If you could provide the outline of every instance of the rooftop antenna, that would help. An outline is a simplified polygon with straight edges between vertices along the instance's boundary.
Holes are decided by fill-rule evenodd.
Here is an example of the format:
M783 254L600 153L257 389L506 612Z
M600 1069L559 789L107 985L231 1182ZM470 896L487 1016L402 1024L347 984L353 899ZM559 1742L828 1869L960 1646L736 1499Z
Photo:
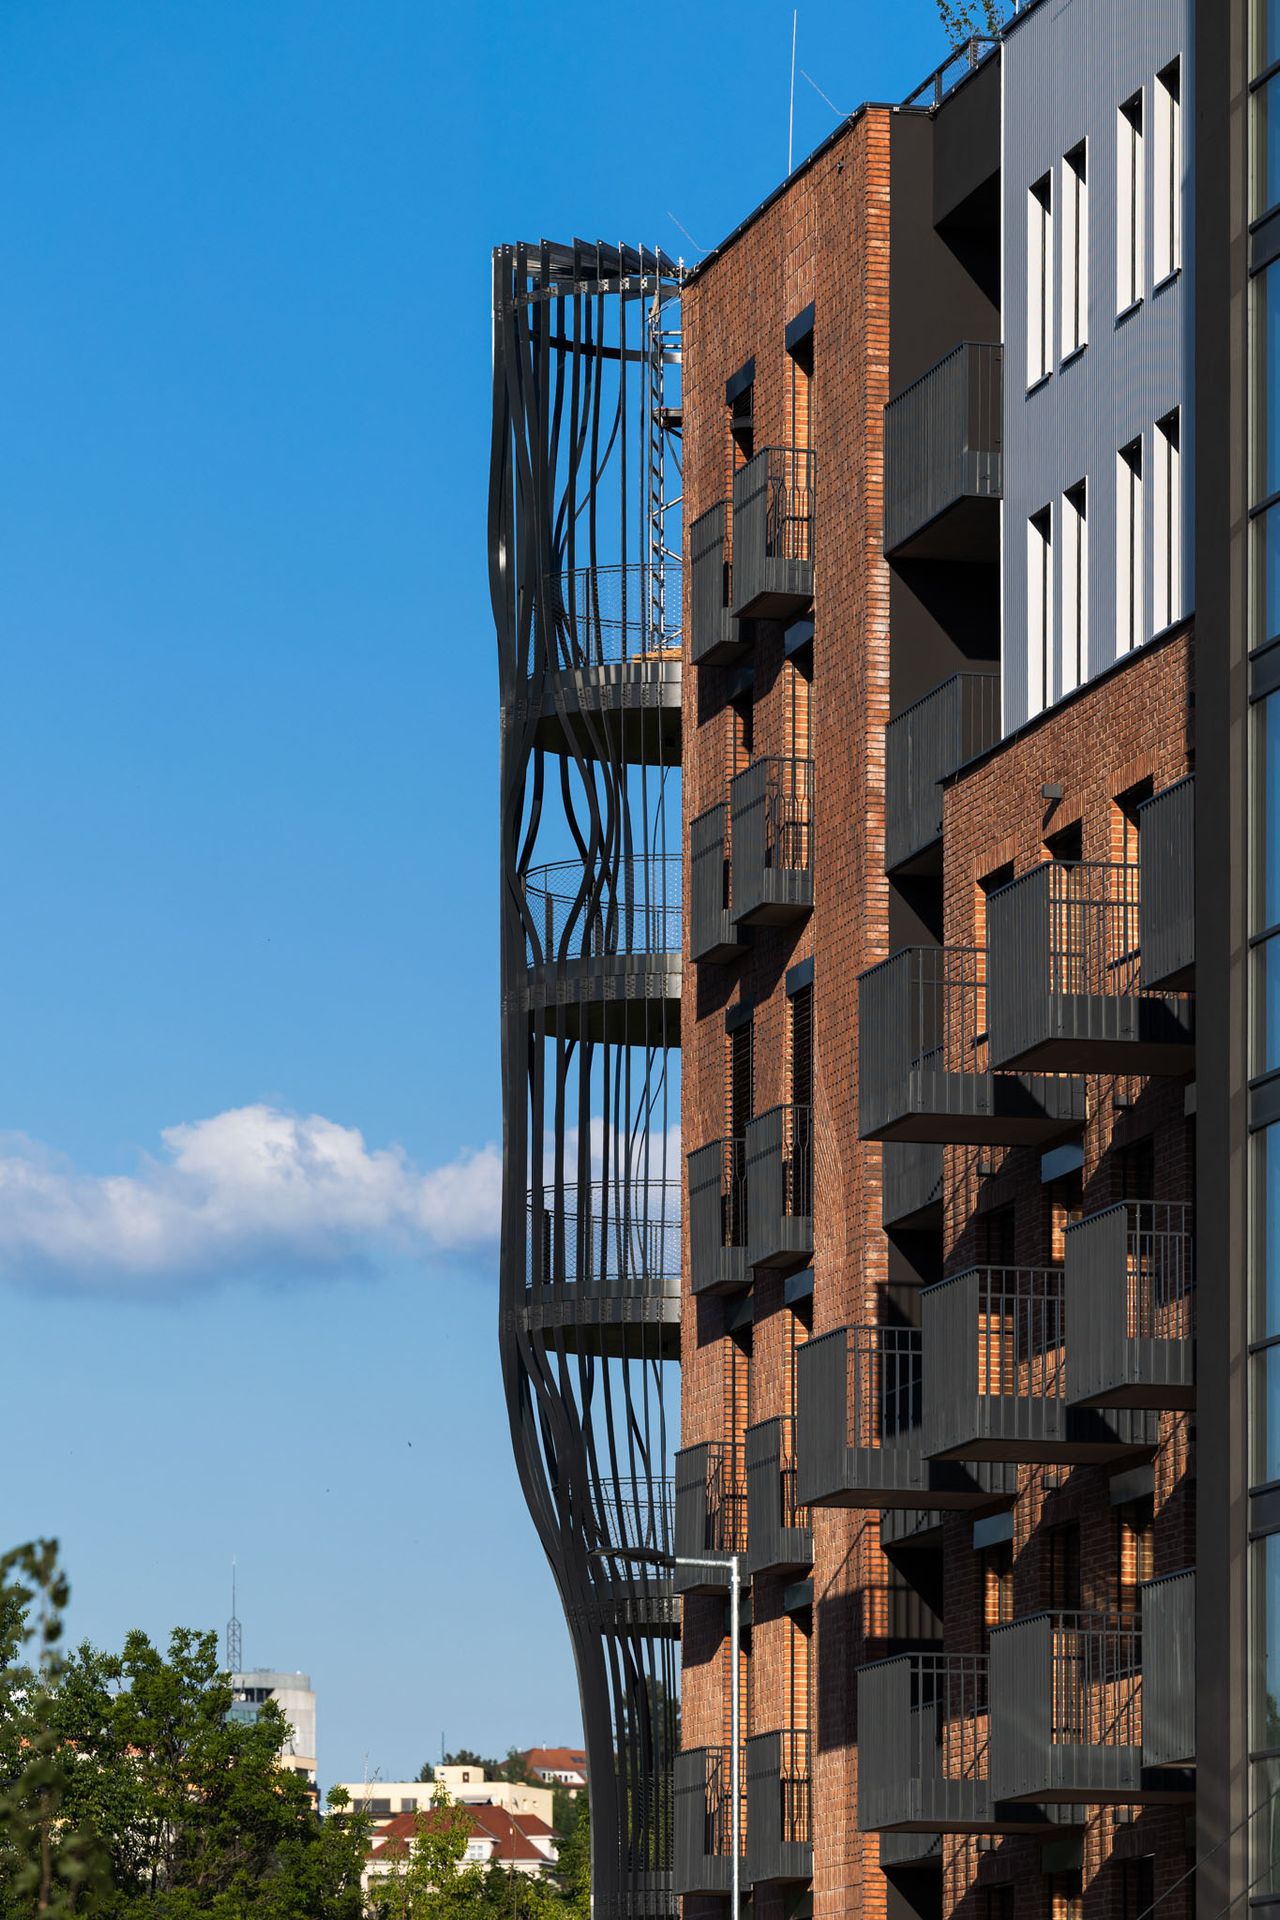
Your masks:
M237 1616L236 1607L236 1563L233 1556L231 1583L231 1614L226 1626L226 1662L228 1672L235 1674L243 1671L242 1637L241 1624Z
M793 26L791 52L788 138L788 160L787 173L789 177L792 169L794 116L794 89L798 8L793 10Z

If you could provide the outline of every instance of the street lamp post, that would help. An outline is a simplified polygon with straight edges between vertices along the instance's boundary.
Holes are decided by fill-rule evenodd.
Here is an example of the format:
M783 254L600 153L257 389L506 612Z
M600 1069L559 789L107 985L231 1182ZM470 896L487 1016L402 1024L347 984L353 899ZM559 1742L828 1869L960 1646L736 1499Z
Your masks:
M657 1566L665 1570L680 1568L729 1568L731 1730L730 1781L731 1861L731 1920L740 1920L741 1897L740 1878L740 1663L740 1618L741 1556L736 1552L713 1559L667 1554L659 1550L599 1548L591 1550L591 1557L604 1560L617 1559Z

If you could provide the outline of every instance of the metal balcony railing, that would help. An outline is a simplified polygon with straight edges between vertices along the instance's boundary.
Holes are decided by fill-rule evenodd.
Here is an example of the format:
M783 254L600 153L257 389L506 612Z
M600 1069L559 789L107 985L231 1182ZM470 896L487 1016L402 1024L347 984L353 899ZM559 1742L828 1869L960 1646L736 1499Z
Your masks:
M1065 1235L1065 1275L1073 1402L1103 1406L1189 1407L1193 1404L1195 1311L1193 1208L1185 1203L1121 1202L1073 1224Z
M1181 995L1145 993L1143 987L1139 934L1139 868L1135 864L1046 862L991 895L988 901L988 1015L992 1064L1123 1072L1183 1072L1188 1068L1193 1031L1191 1002Z
M809 758L760 758L731 782L731 877L733 914L738 923L772 923L803 916L812 908L813 820L814 767Z
M1189 1766L1196 1759L1196 1570L1185 1569L1144 1583L1141 1590L1143 1645L1142 1746L1144 1768Z
M779 1416L748 1426L745 1436L745 1472L748 1502L748 1573L805 1567L812 1564L811 1510L798 1499L794 1425L793 1416Z
M547 580L548 601L554 620L559 658L564 669L592 669L615 665L646 664L679 657L682 643L682 563L672 558L659 568L646 564L585 568L552 576Z
M731 526L728 502L721 500L693 521L689 536L692 573L691 604L691 657L695 665L728 664L743 653L745 637L733 612L730 534Z
M859 975L859 1125L862 1138L948 1143L1037 1144L1084 1123L1084 1085L1067 1077L993 1075L988 1040L988 961L983 948L911 946Z
M772 1109L749 1122L745 1138L746 1185L748 1198L748 1242L752 1266L793 1267L801 1265L813 1252L813 1205L812 1114L808 1105L788 1105Z
M940 1216L943 1195L944 1149L940 1144L919 1142L885 1142L882 1155L882 1223L886 1228L926 1224Z
M729 1746L690 1749L675 1755L675 1862L674 1885L676 1893L723 1893L730 1890L734 1844L732 1825L732 1768L735 1759ZM740 1859L744 1853L747 1825L744 1756L740 1751L736 1763L739 1767L740 1821L737 1849Z
M748 1542L748 1497L742 1444L707 1443L679 1450L676 1456L676 1553L681 1557L698 1559L718 1555L745 1554ZM676 1583L680 1591L721 1588L728 1583L727 1563L723 1576L717 1567L677 1568Z
M990 1782L995 1797L1053 1802L1143 1798L1142 1759L1142 1702L1143 1632L1141 1615L1080 1612L1045 1613L992 1630L990 1662L991 1736Z
M878 1448L899 1443L909 1436L917 1441L922 1417L923 1350L921 1330L906 1326L865 1326L846 1329L848 1394L847 1445L859 1448Z
M1139 892L1139 932L1146 986L1188 987L1192 982L1195 968L1195 776L1190 775L1144 802L1138 810L1140 887Z
M730 843L730 808L724 802L705 810L690 823L690 957L696 961L725 961L736 957L747 949L733 924Z
M888 872L900 868L940 841L942 834L942 781L999 739L1001 684L997 673L964 672L947 680L895 717L885 730L885 862Z
M733 550L732 611L738 617L779 618L805 610L813 596L816 460L812 450L773 446L759 452L735 474L733 485Z
M911 1654L861 1668L856 1681L860 1730L858 1799L859 1825L865 1830L973 1830L991 1826L992 1805L988 1779L989 1737L989 1675L986 1655Z
M694 1294L745 1285L749 1278L747 1161L745 1137L728 1137L695 1150L688 1155L691 1287Z
M675 1498L674 1479L666 1478L651 1480L631 1477L602 1480L593 1493L592 1523L596 1536L590 1543L593 1548L618 1550L622 1574L634 1575L637 1564L626 1557L630 1553L673 1555L675 1548ZM650 1579L670 1581L670 1571L656 1569L642 1570Z
M663 1298L679 1288L681 1269L681 1187L677 1180L646 1180L633 1186L626 1179L549 1187L529 1193L526 1283L529 1288L589 1288L622 1296Z
M1065 1439L1065 1304L1061 1269L975 1268L925 1289L922 1295L925 1377L923 1417L925 1451L931 1454L1025 1442L1059 1442Z
M805 1729L791 1729L752 1736L746 1743L747 1858L748 1876L753 1883L808 1878L812 1871L812 1787L809 1732Z
M524 878L527 958L531 967L620 956L679 954L681 950L682 864L679 854L622 861L618 872L593 881L579 862L564 861L530 870Z
M884 413L884 545L886 553L915 557L998 558L998 507L1003 485L1003 349L999 344L963 342L888 403Z

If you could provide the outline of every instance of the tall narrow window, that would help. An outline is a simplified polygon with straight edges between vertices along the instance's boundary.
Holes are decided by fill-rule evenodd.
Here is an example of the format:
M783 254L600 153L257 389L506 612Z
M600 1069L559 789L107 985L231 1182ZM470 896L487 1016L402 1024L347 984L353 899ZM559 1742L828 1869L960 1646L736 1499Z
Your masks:
M788 348L788 356L790 379L790 444L793 449L803 450L812 447L812 388L814 364L813 345L813 333L811 329Z
M1047 706L1053 697L1052 655L1053 651L1052 539L1051 509L1047 506L1029 518L1027 541L1027 626L1029 711L1036 712Z
M1087 338L1088 279L1087 152L1085 142L1081 142L1064 156L1062 171L1061 353L1064 360L1083 346Z
M1153 274L1157 284L1177 270L1182 264L1181 206L1182 186L1181 61L1174 60L1155 77L1154 96Z
M1082 684L1087 677L1088 582L1087 495L1086 483L1082 480L1064 493L1062 515L1062 659L1061 692L1065 693Z
M1116 652L1121 655L1139 645L1143 637L1142 618L1143 528L1142 505L1142 442L1140 437L1120 449L1117 456L1116 538Z
M1119 108L1117 119L1117 177L1116 200L1117 234L1117 313L1123 313L1141 298L1144 221L1143 131L1143 96L1140 90Z
M1028 236L1027 251L1027 386L1034 386L1050 372L1052 364L1052 174L1047 173L1029 188L1027 204Z
M1159 632L1180 618L1182 610L1181 556L1182 545L1180 439L1180 409L1175 409L1157 422L1153 442L1154 463L1153 540L1153 630Z

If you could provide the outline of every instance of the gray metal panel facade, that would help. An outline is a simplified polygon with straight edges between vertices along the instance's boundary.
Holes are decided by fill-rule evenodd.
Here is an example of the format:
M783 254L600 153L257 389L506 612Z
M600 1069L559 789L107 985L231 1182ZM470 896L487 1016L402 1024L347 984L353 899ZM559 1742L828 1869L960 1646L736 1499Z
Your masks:
M1144 452L1143 622L1146 636L1153 632L1152 439L1155 421L1181 405L1182 541L1182 612L1194 605L1194 426L1191 405L1194 101L1189 0L1044 0L1009 35L1003 48L1004 150L1002 181L1005 377L1002 670L1006 732L1031 714L1027 630L1027 522L1051 504L1054 553L1054 627L1059 676L1050 697L1061 695L1061 494L1084 478L1088 486L1088 675L1097 674L1115 658L1116 451L1141 434ZM1181 54L1183 168L1182 273L1153 292L1153 87L1156 74ZM1118 108L1140 88L1144 88L1145 256L1142 305L1117 324L1116 188ZM1063 155L1088 140L1088 345L1069 365L1061 366ZM1027 393L1027 205L1030 186L1053 169L1053 374Z

